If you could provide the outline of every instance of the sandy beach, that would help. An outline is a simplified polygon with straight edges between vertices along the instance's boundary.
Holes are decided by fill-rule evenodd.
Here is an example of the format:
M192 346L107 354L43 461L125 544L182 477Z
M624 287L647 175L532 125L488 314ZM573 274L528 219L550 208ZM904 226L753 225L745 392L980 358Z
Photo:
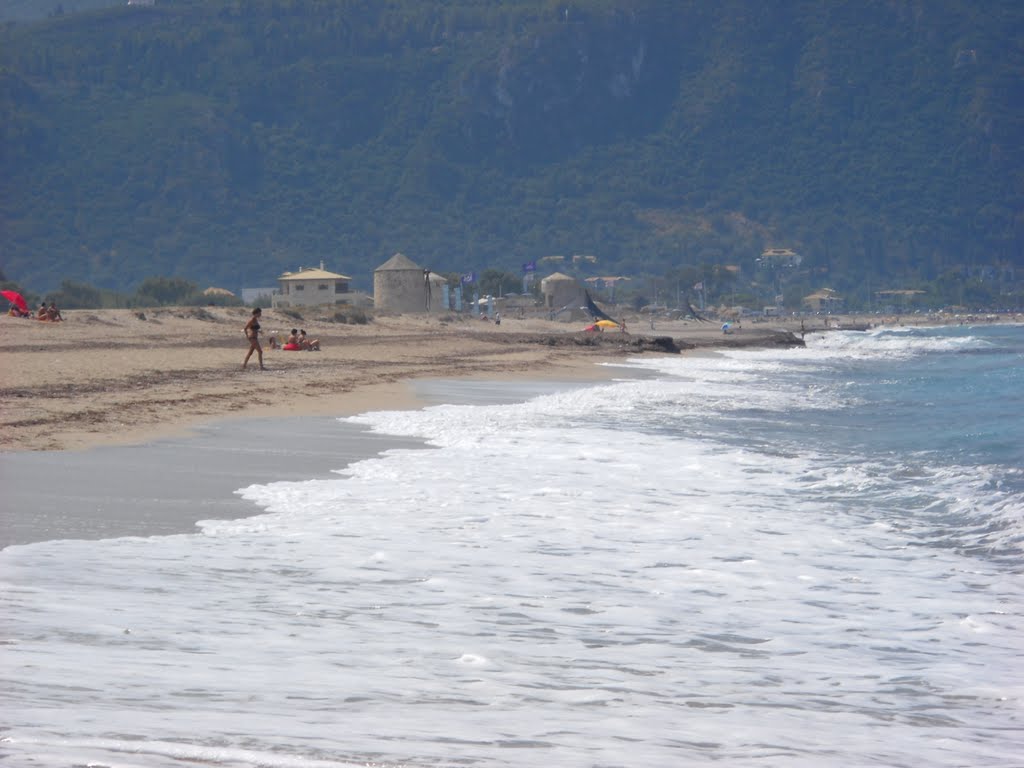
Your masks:
M583 324L512 318L499 325L477 319L416 315L376 317L363 326L334 323L310 310L299 318L264 309L265 371L253 357L247 370L240 368L249 346L241 330L251 312L246 308L179 308L65 311L66 322L52 324L0 316L0 342L4 363L0 373L0 475L6 493L0 512L0 548L50 539L95 539L192 533L198 520L245 517L258 511L235 492L253 483L326 477L354 462L390 449L419 447L421 443L369 432L337 418L373 410L417 408L443 402L486 403L526 399L544 391L619 376L622 369L599 364L637 354L703 354L722 346L791 346L798 338L776 326L745 328L726 336L718 323L679 322L640 332L583 333ZM321 341L320 352L291 352L270 348L267 339L299 325Z
M634 354L666 354L658 344L668 338L685 354L727 346L788 346L796 340L777 323L748 326L724 336L718 323L677 322L639 330L642 319L629 325L630 332L584 333L581 324L534 319L506 319L501 325L450 315L377 316L364 325L338 324L323 317L324 310L308 310L298 319L275 310L263 311L263 339L300 325L321 342L320 352L288 352L264 346L266 371L261 371L254 356L247 371L240 366L249 346L241 330L251 311L244 308L174 307L140 310L66 310L64 323L49 323L0 317L0 347L4 360L0 382L0 452L81 450L101 446L140 444L153 439L184 435L199 425L231 418L282 418L294 416L347 415L370 410L416 407L421 404L408 382L415 379L467 377L589 379L612 375L597 363Z

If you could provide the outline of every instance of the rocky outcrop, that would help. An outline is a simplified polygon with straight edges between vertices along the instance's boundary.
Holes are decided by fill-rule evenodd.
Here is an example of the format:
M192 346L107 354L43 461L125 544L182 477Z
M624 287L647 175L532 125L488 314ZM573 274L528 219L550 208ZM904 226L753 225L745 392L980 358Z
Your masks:
M683 337L635 335L615 332L541 333L516 333L488 334L486 339L498 343L521 344L536 344L554 347L588 347L599 353L638 354L642 353L677 354L685 350L727 348L785 348L805 346L804 341L792 332L779 330L744 330L735 334L695 337L688 339Z
M779 330L752 330L744 329L730 334L723 334L719 337L703 339L691 345L687 348L780 348L805 347L805 341L791 331Z

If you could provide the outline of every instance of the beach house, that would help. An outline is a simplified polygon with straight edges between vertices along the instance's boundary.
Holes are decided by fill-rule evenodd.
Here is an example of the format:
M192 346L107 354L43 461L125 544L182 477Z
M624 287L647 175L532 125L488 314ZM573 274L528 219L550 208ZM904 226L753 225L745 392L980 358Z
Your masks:
M818 312L832 312L839 311L843 308L844 300L834 290L827 288L823 288L813 293L804 297L802 301L803 305L811 311Z
M350 303L350 277L325 270L322 261L319 268L309 268L300 266L296 272L285 272L278 279L278 290L271 296L272 306L278 308Z

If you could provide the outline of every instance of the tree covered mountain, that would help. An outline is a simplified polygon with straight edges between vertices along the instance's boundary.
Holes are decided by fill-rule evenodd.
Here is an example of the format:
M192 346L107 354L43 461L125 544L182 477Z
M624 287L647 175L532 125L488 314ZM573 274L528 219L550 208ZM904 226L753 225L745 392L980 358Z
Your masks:
M0 0L0 22L14 21L35 20L93 9L125 4L128 0L60 0Z
M436 271L518 270L523 262L552 255L587 254L577 268L591 274L668 278L701 273L764 284L755 259L765 247L789 247L804 256L798 273L786 277L795 291L828 285L855 300L875 288L906 287L1020 267L1024 230L1024 5L1006 0L724 1L713 5L699 0L434 0L165 0L152 6L123 6L6 25L0 31L0 108L3 114L0 265L10 278L46 291L68 278L123 290L157 274L230 287L270 284L284 270L321 262L368 288L373 269L398 250Z

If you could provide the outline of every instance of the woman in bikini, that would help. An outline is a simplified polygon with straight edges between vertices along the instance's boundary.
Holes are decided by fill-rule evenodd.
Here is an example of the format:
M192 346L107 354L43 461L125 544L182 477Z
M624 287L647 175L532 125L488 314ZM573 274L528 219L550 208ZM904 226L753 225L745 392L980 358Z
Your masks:
M248 321L243 329L246 336L250 343L250 347L241 368L246 369L248 362L254 351L256 351L258 355L260 370L265 370L263 363L263 351L259 340L260 326L261 308L257 307L252 310L252 316Z

